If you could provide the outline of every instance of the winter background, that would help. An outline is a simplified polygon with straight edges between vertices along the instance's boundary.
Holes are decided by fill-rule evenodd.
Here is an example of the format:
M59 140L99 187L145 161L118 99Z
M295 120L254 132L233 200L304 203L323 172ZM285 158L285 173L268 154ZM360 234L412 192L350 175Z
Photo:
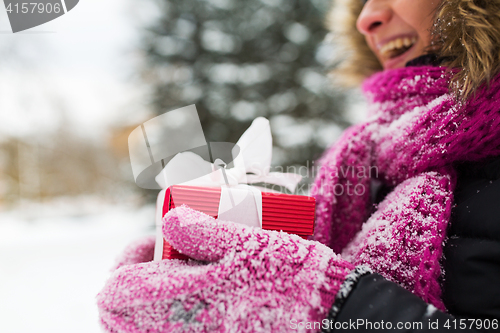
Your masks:
M326 147L334 142L346 126L362 119L364 105L357 92L344 92L330 88L326 74L340 55L323 26L323 17L330 5L329 0L82 0L74 9L55 21L12 35L4 7L0 9L0 331L4 333L100 332L95 296L103 286L118 255L131 241L154 232L154 191L141 190L134 184L128 155L127 138L132 129L158 114L196 103L207 140L235 142L256 116L264 116L270 119L273 135L273 166L291 166L310 165Z

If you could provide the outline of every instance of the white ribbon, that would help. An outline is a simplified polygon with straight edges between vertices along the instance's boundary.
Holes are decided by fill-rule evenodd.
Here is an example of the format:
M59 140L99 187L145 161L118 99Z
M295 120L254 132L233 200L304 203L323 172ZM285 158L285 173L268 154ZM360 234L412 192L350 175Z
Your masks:
M227 169L218 167L191 152L183 152L176 155L155 178L156 182L164 189L177 184L196 186L211 187L221 187L221 201L219 207L219 218L254 226L256 218L262 227L262 201L261 192L253 187L247 186L245 184L260 183L268 183L282 186L293 192L303 176L291 173L270 172L270 167L272 155L272 139L269 121L261 116L254 120L249 128L245 131L236 144L239 149L238 155L233 148L233 161L234 167ZM249 199L254 203L249 206ZM250 208L253 204L254 208Z
M268 183L283 186L292 192L294 192L296 186L302 178L299 174L290 173L270 172L270 168L272 155L272 139L269 121L263 117L259 117L254 120L249 128L245 131L236 144L240 150L238 155L233 157L234 168L225 169L229 185L260 183ZM221 186L225 184L222 169L216 170L213 164L205 160L199 156L191 152L183 152L176 155L165 167L155 179L160 186L164 189L177 184L200 186Z

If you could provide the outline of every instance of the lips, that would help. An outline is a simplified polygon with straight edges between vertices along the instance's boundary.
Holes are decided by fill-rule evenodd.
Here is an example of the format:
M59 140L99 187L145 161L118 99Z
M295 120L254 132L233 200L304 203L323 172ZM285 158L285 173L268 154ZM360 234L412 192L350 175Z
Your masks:
M411 34L402 34L381 40L380 42L371 45L374 45L373 50L376 51L377 56L384 69L390 69L404 66L407 61L410 60L408 55L415 56L415 50L419 44L419 37L413 33Z
M383 58L390 59L396 58L401 55L407 51L416 43L417 39L416 37L399 37L390 40L379 47L379 52Z

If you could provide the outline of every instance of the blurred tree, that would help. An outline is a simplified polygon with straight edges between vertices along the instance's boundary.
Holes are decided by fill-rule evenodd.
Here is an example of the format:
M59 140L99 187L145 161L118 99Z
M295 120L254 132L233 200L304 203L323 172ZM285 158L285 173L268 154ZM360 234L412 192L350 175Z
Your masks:
M59 197L64 197L86 195L96 195L102 198L121 200L131 188L136 188L118 176L116 170L119 170L118 162L113 156L112 150L103 145L84 138L80 138L62 126L57 131L53 133L21 138L11 138L0 142L0 205L16 205L22 200L40 202Z
M184 106L195 103L208 141L223 141L236 142L257 115L270 118L274 139L273 166L303 165L318 158L322 151L333 142L347 124L340 114L345 104L343 95L332 90L325 75L334 49L324 42L327 32L324 26L324 15L330 6L330 0L155 0L162 17L146 29L143 44L147 62L142 76L152 86L152 106L158 114Z

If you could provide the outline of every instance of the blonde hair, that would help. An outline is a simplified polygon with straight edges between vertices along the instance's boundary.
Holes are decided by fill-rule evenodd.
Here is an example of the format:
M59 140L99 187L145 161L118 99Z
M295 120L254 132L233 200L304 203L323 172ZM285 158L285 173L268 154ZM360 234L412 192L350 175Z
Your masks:
M440 58L447 59L444 64L450 68L460 68L458 72L454 74L450 83L450 87L460 99L466 99L482 85L489 82L500 70L500 0L443 0L437 9L434 26L431 32L432 40L432 48L437 47L437 54ZM327 25L335 40L343 49L344 58L340 59L340 64L331 72L331 76L335 83L345 87L351 87L359 85L365 78L383 69L380 63L367 44L363 35L357 31L356 21L363 7L362 0L336 0L327 17Z

